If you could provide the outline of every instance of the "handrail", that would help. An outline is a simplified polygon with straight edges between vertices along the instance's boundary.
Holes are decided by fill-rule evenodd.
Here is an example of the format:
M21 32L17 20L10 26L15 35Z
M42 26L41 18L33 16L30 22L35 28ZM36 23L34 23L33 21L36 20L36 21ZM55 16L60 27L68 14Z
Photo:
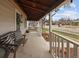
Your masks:
M60 37L65 40L70 42L79 46L79 42L72 40L72 38L68 38L55 32L51 32L54 34Z

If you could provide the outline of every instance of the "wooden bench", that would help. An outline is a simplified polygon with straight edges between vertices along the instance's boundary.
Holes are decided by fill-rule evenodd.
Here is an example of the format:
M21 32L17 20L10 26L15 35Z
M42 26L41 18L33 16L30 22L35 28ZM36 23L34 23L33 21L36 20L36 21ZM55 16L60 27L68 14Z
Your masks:
M16 55L16 52L20 45L23 44L24 47L24 45L26 40L25 37L26 35L25 34L23 35L22 36L21 31L11 31L13 32L9 32L0 36L0 50L3 50L3 53L0 53L0 57L7 58L9 58L7 57L11 54L9 53L13 53L15 55L13 56L15 59Z

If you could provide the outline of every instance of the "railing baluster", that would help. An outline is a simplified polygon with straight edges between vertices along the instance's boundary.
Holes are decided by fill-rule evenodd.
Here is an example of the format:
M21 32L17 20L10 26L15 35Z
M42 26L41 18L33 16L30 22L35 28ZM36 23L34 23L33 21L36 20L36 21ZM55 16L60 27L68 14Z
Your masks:
M78 53L77 55L78 50L78 46L74 44L74 57L77 58L78 56L77 57Z
M55 52L55 43L54 45L55 39L55 35L53 33L53 53L54 51L53 55Z
M70 56L70 48L69 41L67 41L67 53L66 57L69 58Z
M60 39L58 35L58 57L60 57Z
M56 58L57 56L57 51L58 47L57 49L58 44L57 46L58 41L57 43L58 36L56 34Z
M56 34L55 37L55 58L57 56L56 51L57 47L56 49Z
M62 38L62 59L64 56L64 40Z
M55 39L56 35L54 33L54 56L55 54L55 49L56 51L55 46Z
M54 39L54 34L52 34L53 38L52 36L52 52L54 52L54 47L53 43Z

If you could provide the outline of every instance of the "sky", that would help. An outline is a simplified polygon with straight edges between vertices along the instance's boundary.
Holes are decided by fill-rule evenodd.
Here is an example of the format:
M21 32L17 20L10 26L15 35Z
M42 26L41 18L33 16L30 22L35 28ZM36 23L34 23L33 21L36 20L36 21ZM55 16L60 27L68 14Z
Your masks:
M53 17L52 16L53 20L58 20L62 18L67 18L67 17L72 19L76 19L79 18L79 0L73 0L73 3L69 4L71 5L67 7L61 6L63 7L59 8L59 10ZM47 18L48 18L48 17L47 16Z

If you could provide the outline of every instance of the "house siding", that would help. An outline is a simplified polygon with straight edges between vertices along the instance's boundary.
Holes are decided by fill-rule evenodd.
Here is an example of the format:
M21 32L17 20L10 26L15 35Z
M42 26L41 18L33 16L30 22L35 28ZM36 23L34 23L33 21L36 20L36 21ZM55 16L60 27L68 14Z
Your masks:
M24 27L24 23L26 17L27 16L23 14L22 10L19 9L14 6L10 1L11 0L0 0L0 35L7 32L11 31L15 31L16 29L16 12L17 12L23 15L24 18L20 19L24 22L22 24L21 22L21 27L20 25L22 33L24 33L24 32L26 28Z

